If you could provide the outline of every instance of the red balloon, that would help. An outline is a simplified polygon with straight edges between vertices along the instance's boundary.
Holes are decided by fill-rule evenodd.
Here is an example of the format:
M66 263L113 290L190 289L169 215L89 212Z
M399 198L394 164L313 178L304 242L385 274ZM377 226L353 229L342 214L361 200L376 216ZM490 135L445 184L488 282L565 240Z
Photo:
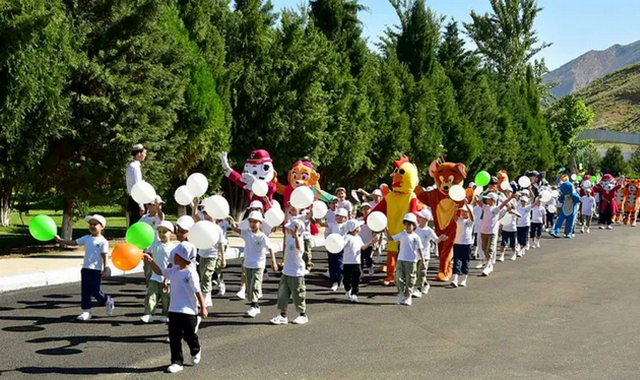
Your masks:
M124 271L128 271L133 269L137 267L140 263L142 259L143 255L142 251L134 245L129 243L120 243L113 249L111 259L114 266L119 269Z

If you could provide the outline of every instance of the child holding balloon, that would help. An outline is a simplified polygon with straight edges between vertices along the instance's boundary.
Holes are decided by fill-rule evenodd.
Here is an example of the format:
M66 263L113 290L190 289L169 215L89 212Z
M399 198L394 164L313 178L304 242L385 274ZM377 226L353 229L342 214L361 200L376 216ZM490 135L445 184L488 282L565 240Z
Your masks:
M144 303L145 308L144 315L139 319L144 323L149 323L153 322L153 313L155 310L159 298L162 304L162 313L161 322L166 323L169 321L169 312L170 294L168 286L168 280L159 274L152 273L147 289L147 294ZM162 270L166 269L170 263L173 263L173 257L172 252L176 245L170 242L171 234L174 230L173 224L168 221L162 221L156 228L159 239L153 243L148 252L157 266ZM144 261L149 267L151 270L151 265L146 261Z
M334 253L328 251L329 277L332 284L331 290L336 292L341 285L343 278L342 272L343 268L343 253L342 251ZM347 231L346 230L345 225L349 215L348 211L343 208L339 208L336 212L336 222L328 226L329 234L327 235L338 234L344 237Z
M534 248L540 248L540 241L543 227L545 223L546 214L546 210L542 204L540 197L539 197L532 208L531 213L531 229L530 233L531 245Z
M107 254L109 250L109 242L102 236L102 232L106 225L106 219L100 215L97 214L85 217L85 222L88 223L90 234L82 237L76 240L65 240L56 235L55 239L58 243L69 246L85 246L85 253L81 275L81 307L83 311L76 319L80 321L86 321L91 319L91 297L95 298L99 305L106 306L106 312L107 316L112 316L115 306L114 301L111 297L104 294L100 288L102 279L106 279L107 275Z
M364 227L364 222L359 220L352 219L345 223L345 229L347 233L344 238L343 258L344 286L347 299L352 302L358 302L359 286L361 275L361 253L377 241L377 237L368 237L366 244L359 235L361 231L361 227Z
M396 235L392 236L392 240L400 243L397 264L395 274L395 280L398 291L398 297L396 303L409 306L413 303L411 299L417 276L417 262L420 260L424 262L425 258L423 253L424 249L419 235L415 233L418 224L416 216L412 213L408 213L403 218L404 230Z
M420 238L423 246L424 258L424 264L422 261L418 261L417 268L417 277L416 288L412 295L417 298L422 297L422 294L428 294L430 286L427 280L427 273L429 265L429 261L431 254L431 245L433 241L436 244L447 239L447 236L443 234L439 238L432 228L427 225L432 218L432 214L430 210L425 208L418 213L418 227L415 231Z

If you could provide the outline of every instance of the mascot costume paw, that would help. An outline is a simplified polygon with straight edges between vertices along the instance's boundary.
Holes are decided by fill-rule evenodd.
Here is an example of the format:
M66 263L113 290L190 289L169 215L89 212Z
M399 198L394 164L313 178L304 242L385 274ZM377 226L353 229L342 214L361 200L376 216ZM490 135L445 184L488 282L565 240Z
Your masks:
M464 164L459 163L443 162L445 160L436 160L431 163L429 170L429 174L435 180L436 188L426 192L421 186L417 186L415 190L419 201L431 208L434 219L435 229L437 236L446 235L448 240L443 241L438 244L439 254L439 272L437 278L438 281L449 281L452 273L452 251L456 235L457 225L456 220L456 202L450 199L448 193L450 188L455 185L461 185L466 177L466 168Z
M640 199L638 192L640 188L640 180L634 180L632 181L626 181L626 184L623 190L624 194L624 224L627 225L636 226L636 220Z
M578 207L581 202L581 198L570 182L563 182L559 188L560 193L559 200L560 206L558 209L558 218L554 227L549 233L552 236L558 238L563 224L566 220L565 233L565 238L572 238L574 230Z
M380 211L387 215L387 226L389 237L404 231L403 219L406 214L411 212L415 214L418 210L418 203L415 195L413 191L419 182L417 170L414 164L410 163L407 157L403 156L398 160L394 162L395 168L392 174L392 185L390 190L383 199L371 212ZM395 273L397 256L400 244L389 239L387 243L387 262L386 269L387 277L381 282L385 285L393 285ZM384 271L386 268L380 268Z
M227 152L222 152L220 155L222 166L226 172L226 176L234 183L245 190L245 195L249 204L251 201L258 200L263 204L263 208L266 212L270 208L270 204L261 197L256 196L251 190L253 183L257 180L262 180L268 183L268 191L267 196L271 202L276 191L276 175L271 157L266 150L255 150L250 153L245 162L242 174L238 173L230 167L227 156Z
M611 174L606 174L602 176L599 184L594 187L594 192L600 195L600 212L598 221L600 228L604 228L605 224L608 229L611 229L612 220L613 216L617 214L618 210L618 205L616 201L616 193L621 187L620 183L617 182ZM624 180L624 176L619 179L622 183Z

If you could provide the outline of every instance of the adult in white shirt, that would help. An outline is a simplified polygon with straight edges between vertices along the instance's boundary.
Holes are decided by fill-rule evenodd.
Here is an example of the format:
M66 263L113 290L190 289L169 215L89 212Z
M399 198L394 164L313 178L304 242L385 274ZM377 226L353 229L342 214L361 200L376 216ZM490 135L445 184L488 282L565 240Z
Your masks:
M129 226L139 221L141 216L145 214L145 209L144 205L135 201L131 195L131 190L135 184L142 181L141 163L146 159L146 150L142 144L134 144L131 151L133 160L129 165L126 171L126 181L128 196L128 204Z

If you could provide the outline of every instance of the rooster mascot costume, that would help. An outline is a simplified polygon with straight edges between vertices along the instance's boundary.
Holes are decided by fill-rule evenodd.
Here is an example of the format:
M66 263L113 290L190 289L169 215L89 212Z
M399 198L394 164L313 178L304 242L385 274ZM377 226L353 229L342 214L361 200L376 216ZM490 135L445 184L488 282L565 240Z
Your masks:
M456 235L457 225L455 218L457 203L450 199L448 193L450 188L455 185L461 185L466 177L466 168L464 164L459 163L443 162L445 160L436 160L431 163L429 170L429 174L435 180L436 188L430 191L426 191L421 186L417 186L415 190L418 200L431 208L433 214L436 236L446 235L447 239L439 243L439 272L437 278L438 281L449 281L452 273L452 251Z
M403 219L406 214L410 212L415 213L418 211L418 203L415 195L413 191L419 182L417 170L416 166L410 162L405 155L398 160L394 162L395 168L392 174L392 185L390 190L383 199L371 212L379 211L383 213L387 216L387 227L389 236L394 236L404 230ZM387 276L382 282L386 285L390 285L394 284L394 279L399 243L389 240L387 244L387 263L386 270Z
M267 151L262 149L252 151L247 158L245 162L242 175L230 167L227 156L227 152L222 152L220 155L222 166L226 172L226 176L234 183L245 190L245 195L249 203L255 200L259 201L263 204L263 208L266 212L271 205L262 198L252 193L252 185L257 180L262 180L268 183L268 191L266 196L272 201L273 195L276 191L276 174L271 157Z
M604 229L606 225L606 229L612 229L612 219L618 210L618 205L616 201L616 194L621 187L620 183L616 182L613 176L607 173L608 174L603 175L599 184L594 187L594 192L600 195L600 210L598 223L600 229ZM624 182L624 177L620 177L620 182Z

